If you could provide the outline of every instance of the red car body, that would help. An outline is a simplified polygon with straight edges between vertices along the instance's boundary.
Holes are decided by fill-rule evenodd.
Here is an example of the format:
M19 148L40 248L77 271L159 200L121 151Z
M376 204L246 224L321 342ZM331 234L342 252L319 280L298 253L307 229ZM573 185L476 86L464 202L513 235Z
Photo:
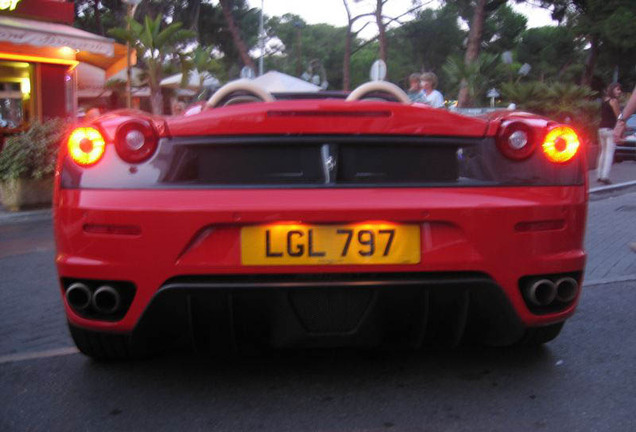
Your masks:
M87 354L97 358L126 357L151 341L188 341L214 348L216 341L237 348L237 337L277 346L374 345L397 342L418 346L443 339L453 344L472 334L491 344L508 345L524 339L542 343L555 337L564 321L573 314L578 300L586 256L583 245L587 203L584 151L580 150L565 162L552 162L542 148L546 134L557 126L550 120L518 112L495 113L478 119L427 107L389 102L308 99L253 103L210 109L189 117L160 118L129 111L109 113L90 124L104 136L104 154L95 164L83 166L73 161L66 146L60 154L55 196L56 261L68 320L77 345ZM339 227L342 240L353 231L352 253L358 256L388 247L378 227L417 226L416 262L400 263L295 262L287 255L283 264L249 264L248 248L264 248L241 238L247 227L284 227L287 243L267 244L266 256L302 250L303 259L309 259L312 238L323 227ZM129 125L140 126L147 139L156 141L142 162L126 162L116 143ZM523 131L528 139L523 155L506 155L506 128ZM322 151L323 171L309 175ZM420 160L424 171L437 173L428 177L416 168ZM332 247L322 242L315 250Z

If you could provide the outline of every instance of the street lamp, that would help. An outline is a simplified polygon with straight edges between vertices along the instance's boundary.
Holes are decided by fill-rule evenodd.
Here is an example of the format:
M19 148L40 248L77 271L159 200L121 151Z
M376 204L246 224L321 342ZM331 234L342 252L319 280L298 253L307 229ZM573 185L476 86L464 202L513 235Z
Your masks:
M127 39L126 46L127 74L126 87L126 104L127 108L131 108L132 104L131 99L131 50L130 41ZM134 16L135 9L139 4L142 0L122 0L127 6L127 19L128 17L126 28L128 33L131 30L130 21Z

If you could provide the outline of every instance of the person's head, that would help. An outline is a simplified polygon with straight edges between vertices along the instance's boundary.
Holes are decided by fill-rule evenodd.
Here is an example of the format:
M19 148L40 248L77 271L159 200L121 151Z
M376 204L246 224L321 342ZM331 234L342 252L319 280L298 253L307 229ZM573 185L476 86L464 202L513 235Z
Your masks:
M101 111L99 107L92 107L86 111L86 113L84 117L84 120L88 122L93 120L101 115Z
M409 76L409 83L410 85L409 90L419 90L420 88L420 74L416 73L414 73Z
M434 73L430 72L428 72L421 75L421 84L424 90L425 90L429 92L435 89L437 85L438 81L437 77Z
M174 104L173 109L173 115L182 115L185 111L185 104L182 102L178 102Z
M607 87L606 92L607 97L612 98L619 98L622 93L621 87L619 83L612 83Z

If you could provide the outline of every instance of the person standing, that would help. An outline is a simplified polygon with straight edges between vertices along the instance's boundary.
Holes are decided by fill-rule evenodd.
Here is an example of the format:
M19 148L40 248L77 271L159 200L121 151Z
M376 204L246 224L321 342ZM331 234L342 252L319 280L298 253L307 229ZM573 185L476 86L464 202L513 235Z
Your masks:
M443 96L436 88L438 81L437 76L431 72L422 74L421 80L423 91L424 103L428 104L434 108L443 108L445 104Z
M615 125L613 131L613 138L616 143L622 141L626 128L626 122L629 117L636 113L636 85L623 111L618 114ZM636 241L629 243L629 245L633 252L636 252Z
M601 120L598 133L601 149L598 160L597 167L597 181L608 185L612 183L609 176L614 157L615 145L613 134L613 130L616 125L618 117L620 113L619 98L622 92L619 83L613 83L608 86L601 105Z
M613 132L613 137L615 142L621 142L626 129L626 123L630 116L636 113L636 86L635 86L627 103L624 108L622 112L619 113L617 117Z
M414 73L409 76L409 88L407 92L409 99L413 102L417 102L422 103L424 102L423 97L423 92L421 87L420 74Z

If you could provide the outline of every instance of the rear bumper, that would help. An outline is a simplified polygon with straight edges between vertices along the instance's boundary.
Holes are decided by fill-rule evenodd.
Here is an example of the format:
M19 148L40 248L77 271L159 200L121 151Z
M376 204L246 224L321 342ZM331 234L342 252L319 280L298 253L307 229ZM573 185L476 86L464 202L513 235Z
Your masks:
M615 157L618 157L622 159L627 159L636 160L636 140L625 140L625 141L616 145L615 152Z
M540 315L534 314L527 308L519 289L519 281L523 276L582 272L585 262L583 246L587 196L584 186L570 187L546 187L435 189L229 190L114 191L108 190L58 190L55 207L55 230L57 246L57 265L60 278L128 281L136 286L136 294L126 315L117 322L101 321L82 318L66 305L68 319L74 325L100 331L130 332L137 327L162 288L180 289L169 281L182 281L184 276L209 278L260 275L386 274L453 275L480 274L503 295L521 326L540 326L564 320L574 312L576 301L559 312ZM419 224L421 228L421 259L419 264L408 265L286 266L269 267L240 265L240 230L243 226L281 221L297 221L314 224L351 223L369 220ZM85 225L138 227L126 233L86 232ZM536 223L546 221L560 221L555 224Z

